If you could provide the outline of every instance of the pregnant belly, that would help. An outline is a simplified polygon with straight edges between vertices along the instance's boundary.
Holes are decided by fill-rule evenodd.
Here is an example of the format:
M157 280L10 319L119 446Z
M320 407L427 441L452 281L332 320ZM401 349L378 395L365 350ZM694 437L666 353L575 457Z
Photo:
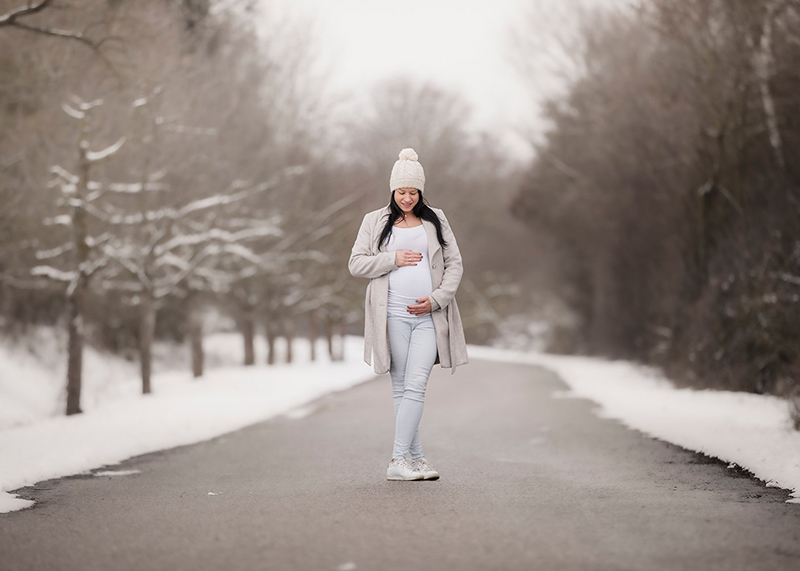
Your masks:
M426 264L422 263L415 266L405 266L391 272L389 282L388 308L390 312L408 313L406 306L417 304L416 299L430 295L432 288L430 271Z

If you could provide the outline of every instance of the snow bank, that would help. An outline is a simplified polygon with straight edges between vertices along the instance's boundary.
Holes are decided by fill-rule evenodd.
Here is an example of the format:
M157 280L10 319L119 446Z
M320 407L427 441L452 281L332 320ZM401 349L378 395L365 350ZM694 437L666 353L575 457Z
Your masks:
M587 398L601 405L600 416L615 419L650 436L744 467L771 486L792 490L790 503L800 503L800 433L792 428L787 401L778 397L730 391L682 389L676 387L655 369L623 361L519 352L486 347L469 346L470 358L540 365L558 374L570 388L574 396Z
M330 392L345 389L375 377L372 369L363 362L363 337L347 337L345 341L346 359L342 362L329 362L323 342L317 346L318 362L309 362L310 345L303 338L295 341L297 362L291 365L228 366L209 370L201 379L194 379L188 371L174 371L153 375L153 394L142 396L134 365L129 369L106 355L104 363L87 364L87 377L94 367L101 377L105 366L112 374L101 383L89 383L84 414L72 416L42 416L53 412L57 399L51 393L51 385L63 391L63 376L53 371L48 375L35 355L3 353L0 366L9 365L0 384L3 399L16 387L15 409L17 425L0 431L0 513L29 507L32 503L7 492L44 480L83 472L145 453L203 441L283 413ZM222 336L206 342L212 353L226 347L236 356L231 336ZM5 377L10 370L14 378ZM34 418L35 422L19 423Z
M22 340L0 337L0 431L63 415L65 410L66 354L67 337L64 329L45 326L31 327ZM81 406L85 413L117 400L135 398L142 393L137 356L134 352L127 358L100 351L88 345L84 349ZM244 361L244 350L242 336L236 333L213 333L204 338L205 370L223 367L236 367ZM158 341L153 346L153 370L157 372L187 371L190 367L190 353L187 345ZM297 338L294 345L295 361L309 362L310 345L305 338ZM265 360L266 347L263 337L257 335L255 344L257 363ZM283 363L286 345L285 339L279 337L276 341L277 363ZM324 361L327 355L327 348L320 339L316 351Z

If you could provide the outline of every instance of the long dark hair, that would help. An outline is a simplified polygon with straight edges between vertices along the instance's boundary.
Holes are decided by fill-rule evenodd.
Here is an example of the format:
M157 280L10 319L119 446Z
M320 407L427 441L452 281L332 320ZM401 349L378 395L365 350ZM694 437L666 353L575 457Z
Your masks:
M423 220L427 220L433 223L436 229L437 238L442 248L446 248L447 244L443 237L441 226L441 222L438 216L430 207L424 197L422 191L418 190L419 195L419 199L413 210L414 215ZM394 197L394 191L392 191L390 197L390 209L389 216L378 240L378 248L383 243L388 241L389 236L396 220L403 215L403 211L396 203Z

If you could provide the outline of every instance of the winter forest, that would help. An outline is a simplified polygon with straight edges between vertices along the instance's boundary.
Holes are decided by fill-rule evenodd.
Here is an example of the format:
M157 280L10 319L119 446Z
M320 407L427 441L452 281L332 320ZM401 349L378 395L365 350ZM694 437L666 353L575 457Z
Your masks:
M17 341L38 325L63 329L68 363L64 412L81 412L82 351L87 344L139 362L142 393L150 393L154 342L164 338L191 348L187 365L198 378L204 371L203 337L220 319L241 337L244 366L255 364L257 337L266 340L265 362L276 363L276 338L290 363L294 338L326 339L331 360L342 359L336 339L361 332L363 295L346 271L346 259L362 213L380 206L388 166L403 145L424 149L432 203L457 213L457 230L467 272L459 294L469 343L534 346L555 353L600 355L655 364L680 383L797 397L800 337L800 172L792 158L800 149L795 90L800 80L800 3L793 0L661 0L626 6L533 3L508 31L508 53L542 118L540 130L529 130L532 159L518 160L490 130L469 128L470 106L457 91L402 76L376 82L369 91L329 97L313 25L301 17L272 13L268 2L207 0L0 1L0 201L0 306L4 339ZM549 93L538 84L545 75L559 80Z
M357 102L322 97L325 72L314 63L320 49L306 20L271 15L265 2L162 1L3 2L0 29L2 77L2 247L0 261L3 329L9 338L22 337L31 326L48 323L68 332L67 415L80 412L82 349L87 343L139 361L143 394L151 391L153 341L167 338L191 347L191 367L196 377L203 374L203 336L211 309L232 321L241 337L244 365L254 365L256 332L266 337L266 362L276 362L275 338L286 339L283 359L291 362L294 337L326 338L332 360L341 359L336 339L363 326L363 290L347 272L347 257L363 212L382 206L389 167L401 147L410 143L426 149L426 166L437 203L461 210L462 240L472 271L464 284L471 341L486 343L498 336L508 318L532 317L536 299L529 265L515 263L510 249L529 240L523 228L512 225L508 202L518 187L519 169L493 147L490 133L468 133L464 120L469 110L457 95L433 85L394 80L381 83Z

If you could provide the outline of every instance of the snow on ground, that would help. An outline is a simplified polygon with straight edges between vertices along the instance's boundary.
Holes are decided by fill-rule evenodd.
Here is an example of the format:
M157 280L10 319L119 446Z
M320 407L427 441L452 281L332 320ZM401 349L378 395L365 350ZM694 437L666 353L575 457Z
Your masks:
M24 508L33 504L7 492L47 479L75 474L114 464L137 455L209 439L283 413L299 419L312 411L306 404L323 395L374 378L373 369L362 361L363 338L348 336L345 340L346 361L330 363L322 339L318 345L318 362L310 362L308 341L297 338L295 363L242 367L242 339L236 334L209 335L205 343L209 367L201 380L190 377L186 348L157 344L152 395L141 396L137 363L86 348L83 415L63 417L64 341L46 330L39 330L26 341L26 346L0 339L0 513ZM652 369L625 362L468 346L470 358L540 365L557 373L571 389L571 396L588 398L601 405L600 416L616 419L649 435L742 466L771 485L793 490L791 502L800 504L800 433L791 429L786 401L774 397L724 391L678 389ZM263 363L263 339L257 338L257 363ZM278 340L278 355L284 355L285 342ZM111 471L107 474L124 475L123 471Z
M63 414L65 407L66 357L67 332L59 328L43 326L30 328L21 339L0 338L0 431ZM119 399L131 398L141 394L141 383L139 376L138 356L134 351L126 358L100 351L88 345L84 349L81 407L86 412ZM204 338L205 370L240 365L243 361L244 349L241 335L234 333L213 333ZM153 369L157 372L184 372L189 369L191 360L188 345L159 341L153 345ZM298 360L308 360L310 347L305 339L298 338L295 343L295 351ZM266 357L265 341L260 337L256 337L256 362L263 362ZM284 361L286 341L279 337L275 343L279 363ZM327 347L319 339L317 349L318 355L327 356Z
M64 360L63 348L45 332L41 332L33 355L17 346L0 345L0 412L0 513L29 507L32 503L7 492L47 479L80 473L119 462L140 454L203 441L292 410L321 396L375 378L372 368L363 362L363 337L345 337L345 361L329 362L325 341L320 340L317 346L318 361L309 361L310 344L302 338L295 339L295 363L244 367L240 365L243 352L241 337L235 334L210 335L205 344L211 360L223 365L206 371L202 378L194 379L185 364L179 369L155 374L152 379L153 394L142 396L136 364L89 349L85 363L86 383L83 403L84 415L63 416L64 366L58 363ZM278 354L283 355L283 342L277 344ZM168 354L169 348L160 347L159 353ZM264 362L263 354L256 353L259 362ZM309 412L301 408L297 418ZM265 343L259 338L258 349Z
M539 365L555 372L571 389L571 396L589 399L601 405L598 416L619 420L625 425L651 436L746 468L768 485L792 490L790 503L800 503L800 433L792 428L787 401L778 397L739 392L677 388L655 369L623 361L610 361L596 358L565 356L511 351L487 347L469 346L470 358Z

